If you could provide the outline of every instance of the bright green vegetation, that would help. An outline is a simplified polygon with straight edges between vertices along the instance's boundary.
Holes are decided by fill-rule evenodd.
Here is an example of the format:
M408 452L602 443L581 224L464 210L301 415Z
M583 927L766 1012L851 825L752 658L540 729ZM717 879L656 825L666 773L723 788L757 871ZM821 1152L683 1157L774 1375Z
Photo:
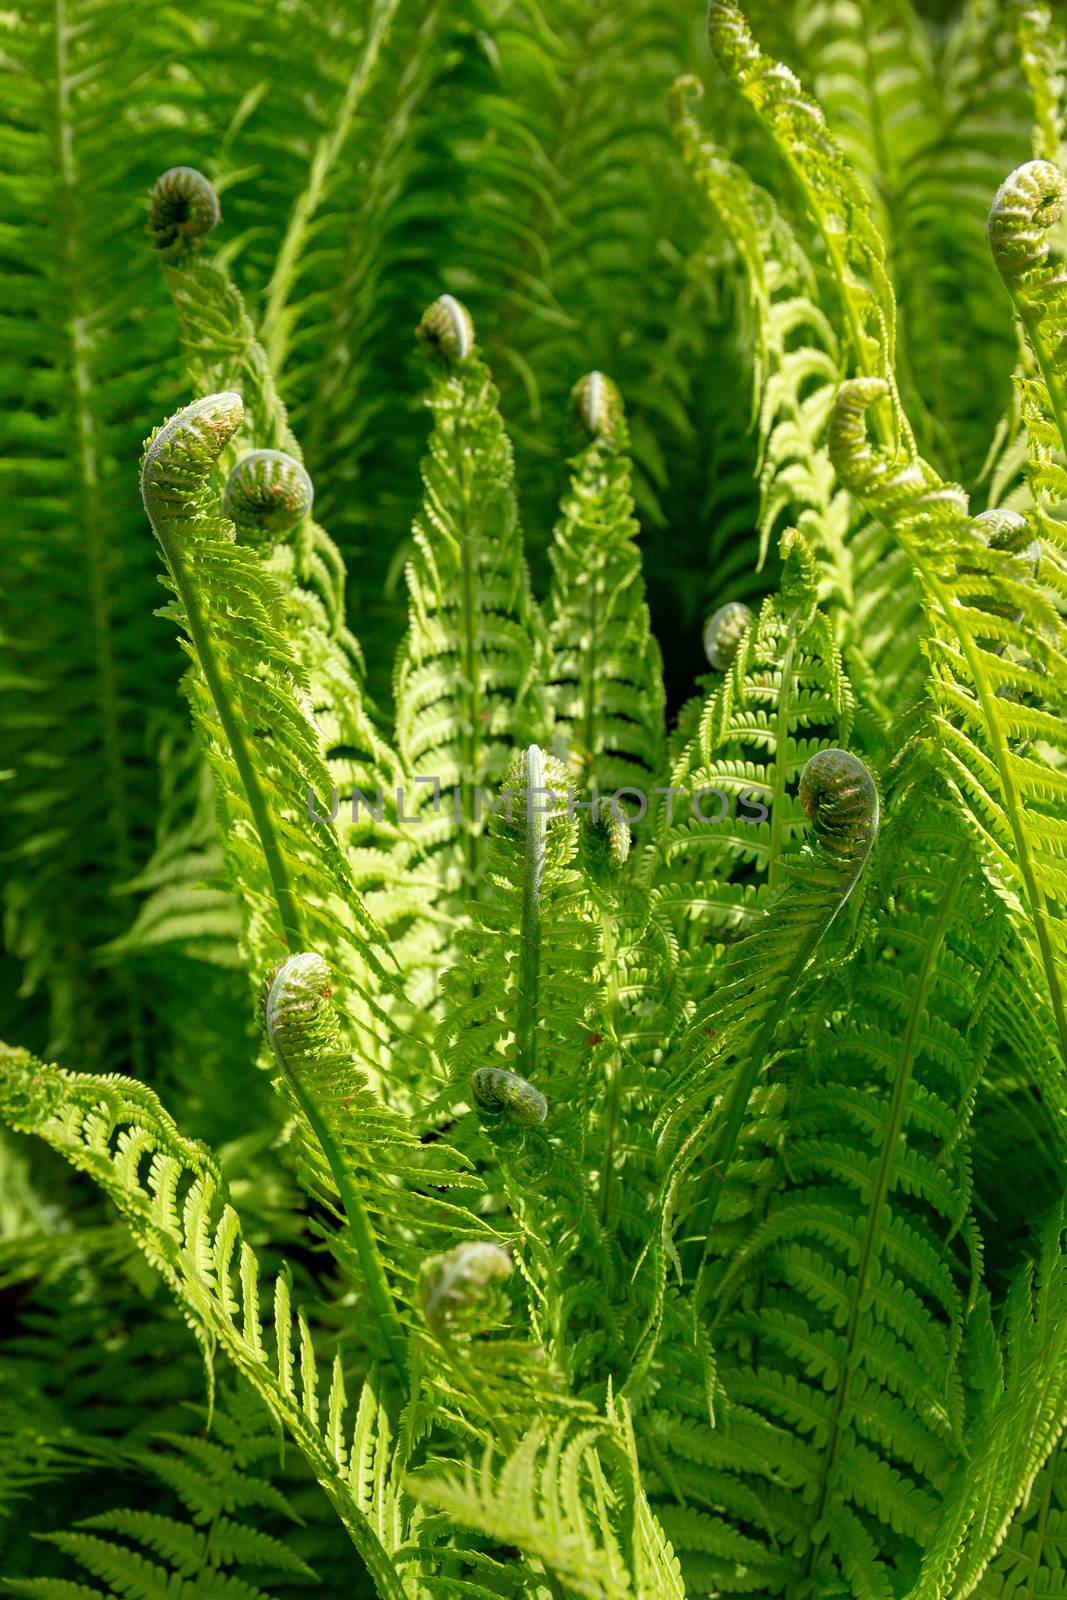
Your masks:
M57 0L4 13L0 155L4 518L0 642L0 1297L0 1576L8 1592L41 1600L344 1600L1052 1599L1067 1587L1067 651L1066 46L1054 12L1005 0L918 7L917 0L712 0L706 21L680 0L290 0L278 5Z

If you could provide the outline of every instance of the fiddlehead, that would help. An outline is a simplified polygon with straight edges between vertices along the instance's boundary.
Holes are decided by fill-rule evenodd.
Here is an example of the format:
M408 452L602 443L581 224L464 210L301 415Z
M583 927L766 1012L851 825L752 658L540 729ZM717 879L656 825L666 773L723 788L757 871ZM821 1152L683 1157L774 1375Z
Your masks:
M482 1114L491 1118L501 1117L520 1126L534 1126L544 1123L548 1112L548 1104L544 1095L525 1079L503 1068L484 1067L475 1070L470 1079L471 1092L475 1103Z
M304 672L280 627L280 591L254 552L234 544L234 525L219 516L210 480L214 464L241 421L244 407L238 394L225 392L195 401L157 430L146 447L141 476L143 502L162 550L177 603L173 615L185 630L200 674L191 678L193 710L230 823L227 847L234 878L246 891L261 948L277 945L278 931L266 910L273 898L285 943L294 951L307 947L310 928L325 946L347 945L354 962L346 976L356 989L366 984L368 967L376 978L386 978L376 947L384 942L357 889L348 860L331 829L307 827L293 802L311 786L316 794L329 794L332 782L322 754L318 727L308 716ZM271 762L254 761L249 740L257 728L273 731ZM292 886L297 874L302 882L299 902ZM251 840L258 839L263 859L258 861Z
M195 400L156 431L146 445L141 471L141 491L145 509L163 552L184 612L192 643L234 759L256 825L285 935L290 942L302 943L303 924L266 796L248 748L246 731L236 713L203 605L190 576L190 558L198 538L233 539L232 529L225 522L207 517L207 475L244 417L241 397L231 391Z
M869 769L863 761L843 749L825 749L812 756L803 768L798 796L815 838L823 849L843 862L854 863L857 874L869 850L878 826L879 804L877 790Z
M572 392L572 402L577 416L586 432L610 445L616 440L623 417L622 401L616 385L602 373L594 370L578 381Z
M573 463L568 489L562 501L550 553L553 577L549 599L550 691L556 714L556 740L566 743L568 759L579 778L605 795L635 784L645 792L662 769L664 734L664 695L660 652L650 626L634 510L628 427L619 390L602 373L592 371L577 384L572 397L584 444Z
M484 854L484 791L499 786L514 748L524 746L544 727L543 676L544 627L530 588L515 491L513 451L500 414L498 393L475 347L469 316L453 297L445 294L431 305L419 326L419 339L430 354L430 407L433 425L422 465L423 499L413 527L414 552L404 571L409 595L407 632L397 655L394 680L397 743L403 764L427 800L433 790L435 818L425 836L438 849L439 865L455 880L477 876ZM442 809L439 803L441 789L452 790L454 804Z
M512 1261L506 1249L491 1242L474 1240L463 1242L452 1249L423 1263L418 1282L418 1299L427 1326L437 1339L447 1340L459 1333L469 1334L492 1323L503 1297L493 1292L494 1286L511 1275Z
M163 173L152 190L149 199L147 230L156 249L165 260L174 261L194 253L199 247L200 241L216 227L222 217L217 193L208 179L196 169L186 166L176 166Z
M416 336L423 345L450 361L464 362L472 355L475 345L473 321L465 306L450 294L443 294L426 310L416 329Z
M311 479L303 465L283 451L263 449L244 454L229 473L223 493L223 511L250 542L274 542L295 529L308 515L312 507L314 490Z
M1064 341L1067 334L1067 273L1061 260L1050 260L1050 231L1063 215L1067 184L1058 166L1048 161L1034 160L1017 169L1002 183L989 210L988 235L994 261L1025 331L1040 376L1018 380L1023 402L1023 417L1031 443L1030 485L1056 502L1067 498L1067 479L1057 454L1067 449L1067 358ZM1045 536L1056 539L1055 519L1043 519Z
M1009 175L995 195L989 211L988 234L994 261L1009 290L1013 294L1032 284L1032 275L1047 265L1049 251L1048 232L1063 212L1065 181L1058 167L1049 161L1036 160L1024 164Z
M753 611L741 601L730 601L720 607L707 619L703 631L703 645L708 662L715 671L725 673L730 670L744 636L754 619Z

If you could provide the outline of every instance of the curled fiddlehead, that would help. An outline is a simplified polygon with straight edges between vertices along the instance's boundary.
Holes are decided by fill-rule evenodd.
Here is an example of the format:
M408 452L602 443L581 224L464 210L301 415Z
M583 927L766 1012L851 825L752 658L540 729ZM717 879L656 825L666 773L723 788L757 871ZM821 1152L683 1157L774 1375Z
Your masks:
M1061 259L1050 260L1049 232L1063 215L1067 184L1057 164L1039 159L1017 168L999 188L989 212L988 235L994 261L1017 313L1036 361L1038 376L1016 380L1022 397L1023 418L1030 441L1030 483L1035 492L1044 537L1063 548L1057 518L1044 515L1043 500L1062 501L1067 495L1067 479L1059 454L1067 449L1067 274Z
M703 632L703 643L707 660L714 670L724 673L730 670L743 636L754 620L752 610L741 601L730 601L717 609L706 621Z
M1035 575L1038 571L1041 555L1040 541L1034 539L1032 527L1024 516L1009 509L995 508L983 512L974 518L972 526L974 532L990 549L1006 551L1013 555Z
M283 451L271 449L249 451L239 459L228 476L223 495L223 510L240 532L253 542L276 541L297 527L310 512L314 493L311 478L302 464Z
M578 381L572 392L572 403L579 420L586 432L610 445L615 440L623 414L622 402L616 385L601 372L594 370Z
M524 1078L503 1068L484 1067L478 1069L471 1075L470 1086L473 1099L481 1112L491 1117L500 1117L519 1126L534 1126L542 1124L547 1117L548 1105L545 1096Z
M464 361L471 355L475 344L473 321L467 309L451 294L442 294L425 312L416 330L417 337L424 345L449 359Z
M629 857L632 844L632 834L620 807L611 802L600 800L595 816L587 813L583 818L580 835L583 862L591 877L597 881L612 878L624 865Z
M166 525L176 521L175 512L181 517L187 504L198 511L203 479L243 420L244 410L241 396L230 390L195 400L154 431L146 446L141 471L141 491L144 505L157 536L163 543L167 537Z
M329 1003L332 993L332 981L327 962L314 952L300 952L283 962L271 977L265 1001L265 1020L270 1042L280 1062L291 1071L301 1056L337 1046L336 1029Z
M1063 213L1065 181L1058 167L1049 161L1036 160L1024 164L1011 173L998 190L991 205L988 222L988 236L994 261L1010 292L1014 295L1017 283L1047 264L1049 250L1047 233Z
M161 175L150 193L148 215L148 232L156 248L165 259L176 259L197 249L201 240L219 224L221 213L217 193L207 178L195 168L177 165Z
M499 1298L492 1293L494 1282L508 1277L513 1269L507 1249L488 1241L470 1240L424 1262L419 1279L419 1302L428 1328L438 1339L447 1339L458 1332L469 1333L484 1327L495 1319Z
M815 837L824 850L841 860L865 860L878 825L879 809L878 795L871 773L864 762L847 751L830 748L815 753L806 764L801 775L799 798Z

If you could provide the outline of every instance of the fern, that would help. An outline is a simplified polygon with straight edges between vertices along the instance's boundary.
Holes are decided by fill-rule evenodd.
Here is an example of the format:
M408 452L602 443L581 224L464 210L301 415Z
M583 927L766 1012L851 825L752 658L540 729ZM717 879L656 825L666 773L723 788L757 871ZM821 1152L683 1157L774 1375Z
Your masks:
M84 1517L70 1530L46 1535L47 1541L76 1566L108 1585L103 1591L44 1577L5 1580L8 1591L24 1596L61 1597L70 1593L124 1596L223 1594L261 1600L265 1592L242 1576L261 1569L300 1580L315 1581L315 1574L281 1539L254 1522L256 1508L296 1519L284 1494L255 1468L277 1450L274 1439L250 1428L231 1401L228 1409L217 1413L219 1438L209 1441L201 1437L159 1435L160 1449L145 1453L136 1464L179 1500L182 1516L129 1507Z
M285 1276L274 1279L274 1333L268 1346L260 1310L259 1270L254 1253L242 1238L238 1216L228 1201L214 1160L204 1147L182 1137L151 1091L120 1081L67 1074L34 1061L23 1052L5 1053L2 1094L5 1118L16 1128L42 1137L78 1169L88 1172L117 1206L146 1258L169 1286L206 1352L219 1345L298 1444L331 1500L383 1597L401 1595L393 1567L345 1482L349 1445L343 1430L345 1387L340 1361L335 1361L327 1397L321 1397L314 1349L306 1320L292 1311ZM292 1321L296 1320L298 1347L293 1348Z
M1 839L0 1053L0 1565L11 1593L137 1597L373 1592L381 1600L684 1600L685 1594L851 1600L1058 1593L1062 1585L1062 1242L1067 1130L1064 817L1064 38L1053 8L998 0L712 1L706 20L665 0L478 0L126 8L65 0L48 14L17 6L0 28L10 124L0 144L8 561L0 633ZM153 547L135 491L136 431L170 413L146 444L139 482L169 601L151 617Z
M436 422L424 468L424 507L415 527L416 554L408 569L410 627L396 660L397 743L406 769L438 814L431 834L460 848L459 868L469 883L478 869L484 793L501 782L513 746L537 734L545 712L537 680L545 649L543 625L530 591L522 551L512 479L511 447L503 428L489 374L475 351L473 326L464 306L444 295L425 314L419 329L435 365L431 402Z
M581 427L593 436L576 461L570 492L562 508L552 551L554 581L549 600L548 628L551 657L548 673L555 712L556 740L564 742L581 778L605 796L626 788L631 777L645 787L662 769L663 707L661 667L643 596L639 558L634 547L627 454L628 439L621 399L611 380L594 371L578 384L574 399Z

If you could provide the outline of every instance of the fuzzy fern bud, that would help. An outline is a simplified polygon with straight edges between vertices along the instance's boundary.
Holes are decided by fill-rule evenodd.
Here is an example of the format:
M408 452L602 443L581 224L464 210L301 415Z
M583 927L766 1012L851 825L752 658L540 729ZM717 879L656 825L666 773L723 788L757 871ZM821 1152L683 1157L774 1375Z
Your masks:
M473 322L467 309L451 294L442 294L425 312L416 330L417 337L424 346L449 360L464 361L472 354L475 342Z
M497 1320L502 1298L494 1289L499 1287L496 1282L509 1276L512 1269L511 1259L506 1249L489 1241L470 1240L424 1262L419 1274L418 1293L420 1306L428 1328L438 1339L446 1339L455 1334L479 1331Z
M803 768L799 789L800 802L820 845L833 856L841 858L866 857L877 831L879 816L879 800L875 782L866 764L859 757L840 749L824 749L811 756Z
M244 409L241 397L231 390L198 399L184 408L155 430L146 444L141 471L141 491L146 510L158 534L174 515L183 512L186 501L198 499L205 476L243 420Z
M718 608L706 621L703 632L703 643L706 656L713 669L725 674L732 665L743 637L753 620L753 614L750 608L741 601L730 601Z
M589 434L610 445L616 441L623 418L623 409L620 394L615 384L601 372L594 370L579 380L572 392L572 403L580 423Z
M497 815L509 830L524 834L532 824L537 832L543 827L549 829L569 819L573 780L566 766L555 756L534 745L514 759L505 773L501 791L502 806Z
M223 510L249 542L272 542L280 539L301 523L310 512L313 501L313 484L304 466L285 452L271 449L262 449L246 453L236 464L228 476L223 495Z
M989 509L975 517L972 524L975 534L990 548L1009 552L1036 569L1041 554L1040 543L1033 538L1031 527L1026 518L1018 513L1007 509Z
M282 1065L288 1069L302 1057L317 1058L333 1054L337 1047L337 1022L331 1001L332 987L330 970L323 958L314 952L301 952L290 957L281 964L270 981L265 1003L265 1021L271 1046Z
M598 807L596 817L586 814L583 819L580 831L580 837L584 864L592 877L598 881L609 879L623 867L629 856L633 838L629 826L618 805L602 803Z
M543 1123L547 1117L548 1105L545 1096L524 1078L506 1069L491 1067L478 1068L470 1077L470 1086L473 1099L482 1113L494 1118L499 1117L520 1126L535 1126Z
M201 240L217 226L222 215L216 191L207 178L194 167L176 166L165 172L157 181L149 196L147 230L157 250L165 259L175 259L198 249Z
M1038 160L1026 163L1011 173L998 190L991 205L988 222L988 237L995 264L1005 281L1028 274L1044 265L1048 255L1048 231L1062 215L1066 186L1059 168L1051 162Z

